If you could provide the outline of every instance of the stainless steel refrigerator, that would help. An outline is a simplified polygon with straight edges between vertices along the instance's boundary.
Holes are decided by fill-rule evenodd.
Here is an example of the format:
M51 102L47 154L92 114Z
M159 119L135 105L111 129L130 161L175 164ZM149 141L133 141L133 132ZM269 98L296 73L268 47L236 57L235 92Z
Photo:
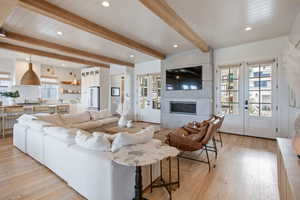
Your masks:
M100 110L100 87L96 86L94 86L89 88L89 110Z

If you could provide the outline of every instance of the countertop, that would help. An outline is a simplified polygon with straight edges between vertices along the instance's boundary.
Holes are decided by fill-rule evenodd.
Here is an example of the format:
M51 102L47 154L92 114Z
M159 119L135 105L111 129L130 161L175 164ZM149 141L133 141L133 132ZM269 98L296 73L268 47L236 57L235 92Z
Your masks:
M277 138L278 147L281 153L285 169L286 169L288 180L290 184L292 192L293 192L295 199L299 199L300 200L300 160L297 156L293 149L292 142L292 140L290 139L281 138Z

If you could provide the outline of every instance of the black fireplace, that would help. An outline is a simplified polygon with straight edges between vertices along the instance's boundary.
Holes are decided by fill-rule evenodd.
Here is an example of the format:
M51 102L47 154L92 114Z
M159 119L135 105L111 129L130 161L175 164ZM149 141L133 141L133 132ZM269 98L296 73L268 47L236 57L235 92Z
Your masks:
M170 104L170 113L186 114L195 115L197 114L197 106L196 102L187 102L175 101L171 101Z

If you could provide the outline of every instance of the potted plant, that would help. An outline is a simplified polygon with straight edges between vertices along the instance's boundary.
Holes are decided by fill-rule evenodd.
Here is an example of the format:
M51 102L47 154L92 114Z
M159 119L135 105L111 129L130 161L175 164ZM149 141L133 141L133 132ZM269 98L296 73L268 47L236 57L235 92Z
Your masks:
M13 101L9 101L12 102L9 104L14 105L15 105L16 102L15 101L16 98L20 97L19 91L18 90L14 92L0 92L0 95L11 99Z

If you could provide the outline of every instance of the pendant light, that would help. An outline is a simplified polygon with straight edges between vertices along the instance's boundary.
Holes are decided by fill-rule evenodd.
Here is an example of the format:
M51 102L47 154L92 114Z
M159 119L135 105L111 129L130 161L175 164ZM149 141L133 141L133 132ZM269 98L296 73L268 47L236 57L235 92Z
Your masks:
M28 66L28 70L26 71L21 80L21 85L25 85L40 86L40 81L37 75L33 70L33 66L31 60L31 55L30 57L30 61Z

